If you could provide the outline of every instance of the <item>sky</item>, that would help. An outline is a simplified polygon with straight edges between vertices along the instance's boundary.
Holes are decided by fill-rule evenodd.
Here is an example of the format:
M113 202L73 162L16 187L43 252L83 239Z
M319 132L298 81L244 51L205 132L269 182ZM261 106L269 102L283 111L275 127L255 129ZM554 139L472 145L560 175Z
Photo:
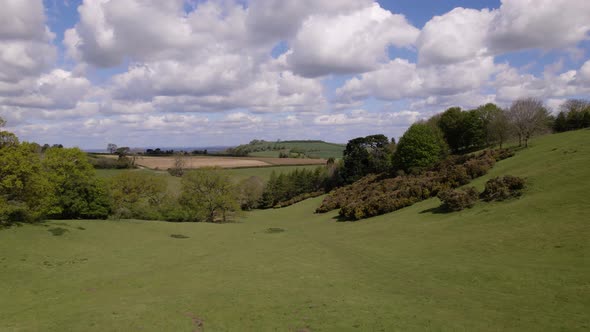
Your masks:
M0 116L8 121L7 128L24 140L90 149L105 148L108 143L134 147L159 146L230 146L257 140L319 139L343 143L355 137L378 134L399 138L412 123L455 106L470 109L489 102L505 107L518 98L539 97L554 113L567 98L590 98L590 0L381 0L25 0L0 0Z

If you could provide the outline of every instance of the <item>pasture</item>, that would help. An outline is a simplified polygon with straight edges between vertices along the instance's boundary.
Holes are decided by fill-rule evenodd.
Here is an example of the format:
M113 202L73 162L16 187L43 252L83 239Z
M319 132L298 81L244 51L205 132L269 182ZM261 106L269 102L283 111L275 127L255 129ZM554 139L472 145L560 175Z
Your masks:
M487 175L472 182L480 191L488 178L508 174L527 178L528 186L522 198L501 202L476 204L472 209L446 214L438 213L439 199L427 200L396 212L358 222L337 222L336 212L320 215L312 213L322 198L307 200L291 207L249 212L234 223L221 224L130 221L54 221L0 230L0 244L0 330L13 331L422 331L582 331L590 329L590 230L588 198L590 194L590 130L544 136L533 140L530 148L518 152L516 156L498 163Z

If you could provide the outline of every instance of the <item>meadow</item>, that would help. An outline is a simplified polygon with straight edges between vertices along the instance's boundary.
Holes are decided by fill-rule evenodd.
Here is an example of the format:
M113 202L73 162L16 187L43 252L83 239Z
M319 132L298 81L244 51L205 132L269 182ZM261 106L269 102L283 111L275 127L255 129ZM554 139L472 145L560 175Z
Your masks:
M455 213L438 213L439 199L427 200L396 212L357 222L337 222L336 212L320 215L312 213L323 198L310 199L287 208L248 212L231 224L75 220L46 222L0 230L0 297L0 330L13 331L407 331L437 330L478 331L581 331L590 329L590 219L590 180L590 129L538 137L513 157L497 164L487 175L472 182L480 190L489 178L508 174L527 178L527 188L522 198L501 202L476 204L473 208Z

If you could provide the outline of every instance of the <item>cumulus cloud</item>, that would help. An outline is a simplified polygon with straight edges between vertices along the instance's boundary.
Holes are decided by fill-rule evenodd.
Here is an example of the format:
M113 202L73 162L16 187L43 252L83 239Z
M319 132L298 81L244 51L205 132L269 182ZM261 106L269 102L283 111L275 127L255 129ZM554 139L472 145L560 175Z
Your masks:
M313 119L314 124L322 126L339 126L362 125L369 125L377 127L388 126L386 127L401 126L407 126L418 120L420 116L420 112L406 110L398 112L371 112L361 109L345 113L337 113L317 116Z
M417 43L420 65L453 63L480 56L498 55L513 51L538 48L547 50L556 48L573 47L578 43L589 39L590 25L590 2L583 0L541 0L533 2L529 0L503 0L500 8L492 10L486 9L480 10L457 8L443 15L432 18L425 26L421 32Z
M339 101L352 103L358 100L373 96L386 100L397 100L406 98L427 97L433 95L453 95L465 91L476 90L484 86L492 74L497 70L492 57L483 57L469 60L459 63L421 67L402 59L395 59L386 64L382 65L376 70L348 80L342 87L335 91Z
M311 15L324 14L330 14L334 15L343 14L370 6L373 0L342 0L338 1L328 0L303 0L295 1L273 0L254 0L249 3L248 13L246 23L249 33L249 38L255 42L266 43L274 43L280 40L289 40L297 33L303 21Z
M294 39L291 51L287 56L287 61L296 73L310 77L315 77L333 73L341 74L365 72L373 69L381 62L387 59L387 48L392 45L400 47L409 47L413 45L420 31L408 22L403 15L392 14L375 3L373 5L351 13L334 16L328 16L320 14L309 17L304 23Z
M0 92L11 90L8 84L17 84L24 79L36 76L53 64L56 53L54 47L50 44L54 37L45 24L45 17L41 0L31 1L23 1L11 0L3 3L0 15L0 56Z

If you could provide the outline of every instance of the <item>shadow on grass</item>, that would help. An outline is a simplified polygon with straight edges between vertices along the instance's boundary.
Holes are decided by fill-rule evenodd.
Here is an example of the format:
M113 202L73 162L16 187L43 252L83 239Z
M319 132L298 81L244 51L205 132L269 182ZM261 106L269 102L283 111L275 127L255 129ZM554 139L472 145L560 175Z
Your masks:
M54 236L61 236L66 233L70 231L69 230L61 227L55 227L48 229L48 233L49 232Z
M190 237L182 234L171 234L170 237L177 239L186 239Z
M447 214L451 212L444 208L443 209L442 205L440 206L424 210L419 212L421 214L431 213L432 214Z
M358 220L355 220L348 218L344 216L338 215L337 215L332 218L332 219L338 222L354 222Z
M265 233L272 234L280 233L285 232L285 229L272 227L265 230Z

